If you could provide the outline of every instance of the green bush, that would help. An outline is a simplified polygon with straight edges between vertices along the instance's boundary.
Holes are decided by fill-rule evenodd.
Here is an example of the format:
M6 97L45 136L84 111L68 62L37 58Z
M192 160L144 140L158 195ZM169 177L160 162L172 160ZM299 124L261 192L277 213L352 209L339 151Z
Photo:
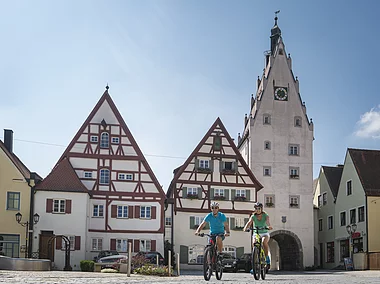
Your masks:
M316 270L316 268L313 264L312 266L307 266L303 269L306 271L312 271Z
M168 276L169 274L168 267L166 266L156 266L152 264L146 264L142 266L134 269L134 274L152 275L163 276Z
M81 262L80 260L80 265L81 271L88 272L93 272L94 270L94 261L88 260L82 260Z

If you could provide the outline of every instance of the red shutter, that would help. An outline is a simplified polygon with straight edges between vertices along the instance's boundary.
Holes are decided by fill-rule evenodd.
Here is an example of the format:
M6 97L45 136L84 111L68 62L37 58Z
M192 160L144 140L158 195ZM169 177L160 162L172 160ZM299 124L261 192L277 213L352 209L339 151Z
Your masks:
M135 206L135 218L140 218L140 206Z
M151 251L156 251L156 240L151 240Z
M111 239L110 242L110 249L112 250L116 250L116 239Z
M81 236L75 236L75 245L74 249L76 250L80 250L81 246Z
M72 202L72 200L66 200L65 213L67 214L71 214Z
M133 218L133 211L134 207L132 206L128 206L128 218Z
M111 208L111 218L117 218L117 205L112 205Z
M140 241L138 240L134 240L134 252L139 252L140 250Z
M46 199L46 213L52 213L53 209L53 199Z
M151 209L151 219L156 219L156 206L152 206Z
M61 250L62 248L62 237L57 237L55 241L56 241L56 248L57 250Z

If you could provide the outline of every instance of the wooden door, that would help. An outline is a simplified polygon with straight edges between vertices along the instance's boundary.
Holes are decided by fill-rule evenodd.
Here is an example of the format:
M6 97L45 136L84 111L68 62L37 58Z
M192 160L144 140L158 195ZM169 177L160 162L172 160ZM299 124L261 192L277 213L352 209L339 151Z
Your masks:
M51 242L50 249L50 254L48 250L49 249L48 246L49 240L55 235L51 232L45 232L47 233L42 232L39 237L39 258L42 259L49 259L53 262L54 261L55 241L56 240L52 240Z

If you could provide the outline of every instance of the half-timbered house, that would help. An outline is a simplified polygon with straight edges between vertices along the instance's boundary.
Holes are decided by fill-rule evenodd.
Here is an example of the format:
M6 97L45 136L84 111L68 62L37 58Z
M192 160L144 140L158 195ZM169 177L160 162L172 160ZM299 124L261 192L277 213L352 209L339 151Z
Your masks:
M73 254L76 248L85 252L81 257L92 260L101 250L112 249L126 254L128 247L128 243L132 243L132 251L158 251L163 253L164 247L164 209L165 193L156 178L143 154L115 105L108 92L108 87L57 163L54 169L42 183L37 187L36 202L36 212L42 217L35 234L35 244L42 250L46 250L48 238L40 238L44 234L70 236L74 242L72 246ZM73 268L78 267L80 259L76 259L72 264ZM61 250L62 245L55 242L54 248ZM80 248L78 243L79 239L77 234L82 235ZM74 227L80 231L74 232Z
M203 219L210 211L210 202L216 200L220 203L220 211L226 214L231 230L231 236L226 238L224 242L224 251L239 257L245 252L250 252L250 234L243 232L243 228L253 210L253 204L257 199L257 193L262 187L243 159L221 120L218 118L182 166L174 170L174 176L167 193L168 209L166 215L167 224L171 224L166 237L174 246L175 250L180 253L180 262L182 267L189 265L203 263L203 250L207 240L194 235L196 229ZM210 227L206 226L203 230L207 231Z

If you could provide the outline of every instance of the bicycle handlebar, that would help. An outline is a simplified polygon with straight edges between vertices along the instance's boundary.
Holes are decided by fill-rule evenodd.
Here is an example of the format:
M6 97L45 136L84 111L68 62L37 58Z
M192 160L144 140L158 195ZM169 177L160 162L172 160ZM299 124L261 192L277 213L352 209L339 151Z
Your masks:
M249 228L245 231L248 232L252 231L265 230L270 230L269 227L260 227L256 226L252 228Z
M198 236L200 237L209 236L207 237L220 236L225 236L225 234L224 233L216 234L211 234L203 233L199 233Z

